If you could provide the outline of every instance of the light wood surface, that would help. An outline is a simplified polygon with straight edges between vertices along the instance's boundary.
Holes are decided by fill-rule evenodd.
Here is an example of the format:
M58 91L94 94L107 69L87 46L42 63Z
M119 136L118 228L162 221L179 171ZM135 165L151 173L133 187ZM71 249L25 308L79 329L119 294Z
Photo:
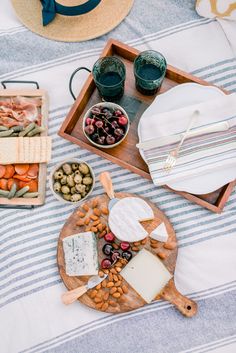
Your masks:
M139 53L138 49L133 48L113 39L110 39L100 56L113 55L119 57L124 63L126 67L125 98L128 102L127 105L129 106L129 99L132 98L132 102L136 104L135 108L128 107L128 114L134 115L131 124L129 133L125 140L117 147L106 150L99 149L91 144L83 134L82 123L82 118L87 110L93 105L101 101L101 99L96 88L92 75L90 74L70 111L62 125L58 133L62 137L107 159L147 179L151 179L146 163L142 159L136 146L138 142L137 128L141 115L152 102L155 96L145 96L136 90L133 72L133 62L135 58ZM229 191L233 189L235 183L231 183L224 187L212 193L204 195L195 195L185 192L180 192L173 190L166 186L167 189L172 191L199 205L217 213L221 212L230 195ZM175 86L183 83L192 82L204 85L211 85L211 84L190 74L182 71L168 64L166 76L158 95L163 93ZM124 105L124 97L117 103L127 109ZM226 91L222 89L226 94Z
M0 198L0 205L15 206L39 206L44 204L45 200L46 189L47 167L47 163L39 163L38 185L38 189L39 195L37 198L16 198L10 199L4 198ZM48 96L45 90L39 89L0 89L0 97L13 97L17 96L34 97L42 97L41 114L41 126L45 126L45 131L40 134L40 136L48 136L48 109L49 101Z
M78 220L77 210L76 209L66 222L61 231L58 242L57 261L60 275L66 287L70 290L75 289L86 284L89 278L88 276L72 277L68 276L65 271L65 262L62 241L65 237L85 231L85 227L77 226L76 224ZM175 287L173 279L171 280L165 288L162 294L162 298L167 300L174 304L181 313L190 317L196 314L197 310L197 304L180 294ZM176 237L174 229L168 219L153 203L146 199L143 199L149 204L153 210L155 217L154 221L143 222L142 224L149 234L162 222L164 222L168 233L168 242L176 242ZM129 291L126 297L126 301L121 303L118 308L109 306L106 311L112 313L118 313L133 310L141 307L147 303L127 284ZM163 262L169 271L173 274L175 269L177 254L177 246L174 250L169 250L164 247L162 242L158 242L158 247L154 249L150 246L150 241L148 240L144 247L156 255L161 252L167 256ZM95 302L89 297L88 293L84 293L78 300L83 304L91 308L95 309ZM100 207L107 207L109 200L108 196L104 195L95 198L99 201ZM98 243L99 263L104 256L102 252L102 248L105 243L104 239L99 239ZM129 196L140 197L137 195L126 193L116 193L114 197L121 198ZM84 202L88 204L88 200ZM79 207L81 208L83 204Z

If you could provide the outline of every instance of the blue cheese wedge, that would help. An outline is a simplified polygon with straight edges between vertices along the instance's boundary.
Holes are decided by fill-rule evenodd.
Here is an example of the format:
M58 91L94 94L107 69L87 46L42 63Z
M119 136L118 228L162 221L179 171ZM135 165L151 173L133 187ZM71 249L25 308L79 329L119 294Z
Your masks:
M66 237L63 240L63 246L65 261L66 270L66 274L69 276L98 275L98 259L97 242L95 234L92 232L85 232Z
M155 228L151 233L150 236L151 238L161 242L167 242L168 238L168 233L165 225L163 221L162 223Z
M158 257L154 255L146 249L142 249L124 268L120 273L122 276L137 293L149 304L162 290L172 277L171 274Z

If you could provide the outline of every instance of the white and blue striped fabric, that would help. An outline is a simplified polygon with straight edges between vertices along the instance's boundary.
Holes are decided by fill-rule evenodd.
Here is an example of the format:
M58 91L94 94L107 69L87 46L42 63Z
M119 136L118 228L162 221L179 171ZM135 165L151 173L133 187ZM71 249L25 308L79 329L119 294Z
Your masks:
M158 50L165 55L169 63L234 92L236 91L236 61L232 47L235 43L228 41L219 23L215 20L201 18L196 14L193 0L170 0L162 1L152 0L148 2L136 0L130 15L112 32L98 39L83 43L62 43L50 41L34 34L21 25L15 16L9 0L2 0L0 15L0 80L8 79L35 80L49 92L50 100L49 132L53 140L52 160L48 167L48 175L53 165L66 158L77 157L90 163L98 176L101 171L110 170L116 191L129 191L149 198L169 217L176 231L179 248L175 277L176 287L182 292L198 302L199 312L193 319L186 319L167 302L158 301L133 312L117 315L109 315L89 309L79 303L66 307L61 304L60 296L65 289L58 273L56 255L58 235L65 221L74 209L74 205L63 205L54 198L47 184L46 202L44 206L31 210L0 209L0 353L7 353L121 353L201 353L205 352L226 353L236 352L236 192L232 193L222 215L214 214L162 188L157 188L150 182L59 137L57 132L73 102L68 90L68 83L71 72L78 66L92 66L109 37L123 41L141 50L149 48ZM79 92L86 77L86 73L81 73L74 82L74 90ZM102 188L97 181L93 195L103 194Z

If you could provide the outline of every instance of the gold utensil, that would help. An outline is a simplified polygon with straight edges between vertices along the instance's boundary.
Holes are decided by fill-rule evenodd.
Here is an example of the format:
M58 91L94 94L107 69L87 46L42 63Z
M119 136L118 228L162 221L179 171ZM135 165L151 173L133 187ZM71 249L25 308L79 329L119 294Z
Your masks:
M187 136L193 125L196 119L199 114L199 112L197 109L193 114L186 130L180 142L176 148L169 153L163 167L163 170L167 173L169 173L173 168L176 164L180 149Z

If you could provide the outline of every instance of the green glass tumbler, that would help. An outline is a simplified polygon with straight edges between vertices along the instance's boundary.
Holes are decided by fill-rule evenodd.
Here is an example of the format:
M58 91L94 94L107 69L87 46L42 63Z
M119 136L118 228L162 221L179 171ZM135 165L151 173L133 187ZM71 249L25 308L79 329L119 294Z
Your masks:
M146 50L148 51L141 52L136 58L134 62L134 72L136 87L138 91L145 95L152 95L156 94L159 90L166 74L167 64L166 60L162 54L156 51L152 50Z

